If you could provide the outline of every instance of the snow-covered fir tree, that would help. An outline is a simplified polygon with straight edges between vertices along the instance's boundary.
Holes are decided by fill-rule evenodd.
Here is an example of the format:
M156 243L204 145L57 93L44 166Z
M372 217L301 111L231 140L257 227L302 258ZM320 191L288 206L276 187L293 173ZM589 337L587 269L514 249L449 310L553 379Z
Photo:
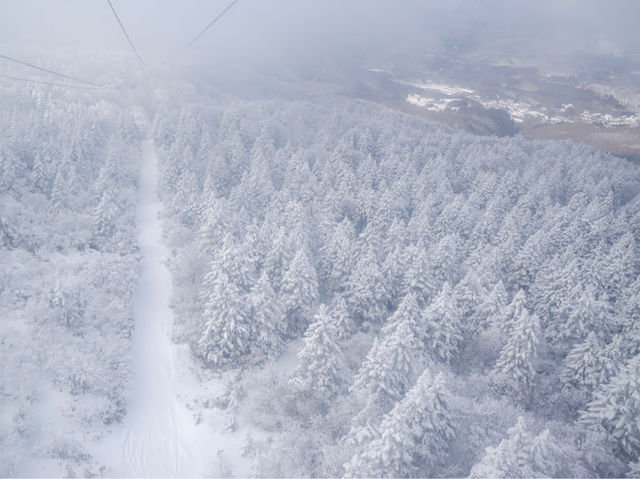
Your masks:
M288 334L293 335L304 329L310 322L312 313L311 309L318 297L318 284L316 271L309 259L308 254L305 248L301 248L295 255L283 276L279 294L281 295L284 308L288 318L287 329Z
M454 295L449 283L445 282L438 295L424 313L424 327L426 331L425 335L427 339L426 351L435 359L446 362L451 361L458 351L462 342L463 338L461 334L461 323L462 319L455 300Z
M304 335L302 348L298 352L299 364L292 379L292 383L304 390L316 395L321 399L329 399L338 392L344 381L343 377L344 373L343 354L340 347L337 343L338 337L338 331L334 321L325 305L321 305Z
M434 378L430 370L425 370L403 399L388 413L383 417L379 427L371 439L362 444L357 452L345 466L345 477L420 477L429 476L434 466L442 461L454 436L449 416L448 405L448 394L441 374Z
M253 334L253 327L246 298L243 292L227 273L216 269L211 272L205 280L206 292L204 312L205 324L204 330L198 341L198 354L206 363L215 366L232 365L251 350L252 343L256 339Z
M541 334L539 320L535 314L530 314L526 308L522 308L517 316L513 320L511 333L506 344L502 350L494 368L494 377L500 388L504 387L516 394L527 394L530 390L536 374L536 368Z
M588 404L586 409L581 415L581 421L588 426L605 432L611 443L614 451L630 462L638 461L640 457L640 406L640 356L636 356L596 393L594 399Z

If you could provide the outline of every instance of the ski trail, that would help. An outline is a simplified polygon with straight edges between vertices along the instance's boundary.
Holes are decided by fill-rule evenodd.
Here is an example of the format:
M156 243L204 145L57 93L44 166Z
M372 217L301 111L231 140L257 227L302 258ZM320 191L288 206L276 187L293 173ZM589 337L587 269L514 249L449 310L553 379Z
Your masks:
M132 350L134 367L134 376L122 447L122 475L127 476L143 477L194 476L203 475L193 454L194 448L193 439L200 435L189 413L177 399L178 387L176 372L176 349L170 338L170 330L173 322L169 302L171 294L171 276L165 264L169 254L163 243L159 215L161 207L157 193L158 175L158 160L152 141L147 139L143 144L143 158L140 180L138 208L136 218L142 262L142 269L134 312L136 325L134 333Z
M190 401L205 390L221 392L223 385L219 380L210 380L205 384L199 377L188 346L173 343L170 336L173 320L169 302L172 289L171 275L165 264L170 254L163 243L160 217L161 205L157 191L159 175L157 154L151 139L143 142L143 153L136 216L142 267L134 309L135 328L132 340L133 377L127 414L122 423L92 446L92 453L98 464L104 464L106 475L118 477L196 477L229 476L232 472L225 464L233 465L233 472L244 477L250 473L250 463L240 454L244 430L229 433L224 431L224 417L215 412L198 425L183 401Z

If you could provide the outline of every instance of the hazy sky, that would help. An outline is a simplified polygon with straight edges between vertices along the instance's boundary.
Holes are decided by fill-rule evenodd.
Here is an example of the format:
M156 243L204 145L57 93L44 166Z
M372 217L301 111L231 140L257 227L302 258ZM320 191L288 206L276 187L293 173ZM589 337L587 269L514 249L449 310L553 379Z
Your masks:
M379 51L413 54L436 48L500 48L503 44L515 48L534 48L544 56L577 49L617 55L634 50L637 55L640 42L640 0L402 0L240 0L236 6L207 33L189 55L225 51L228 55L265 56L287 57L288 52L311 55L352 55L356 58L374 55ZM0 45L10 48L21 45L39 46L72 45L84 48L121 49L128 48L105 0L0 0ZM148 58L165 58L178 50L228 4L230 0L112 0L142 55Z

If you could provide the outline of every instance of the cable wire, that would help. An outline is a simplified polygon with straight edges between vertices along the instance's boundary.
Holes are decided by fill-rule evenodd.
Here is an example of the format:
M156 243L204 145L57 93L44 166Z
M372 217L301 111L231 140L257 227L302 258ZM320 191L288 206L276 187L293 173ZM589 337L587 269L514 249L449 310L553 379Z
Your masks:
M41 71L51 74L78 82L90 85L94 87L113 89L118 89L115 87L109 86L85 80L69 75L61 73L38 66L27 62L4 55L0 53L0 58L32 68Z
M111 9L127 40L133 51L141 64L145 66L145 63L137 50L128 34L128 33L120 19L111 1L112 0L107 0L108 3Z
M20 81L38 84L60 87L69 88L83 89L90 90L95 90L101 87L86 86L80 85L72 85L53 82L44 81L12 76L10 75L0 74L0 78L2 78Z
M240 0L234 0L217 16L198 34L181 50L168 60L170 62L174 60L183 53L189 48L201 37L219 20Z

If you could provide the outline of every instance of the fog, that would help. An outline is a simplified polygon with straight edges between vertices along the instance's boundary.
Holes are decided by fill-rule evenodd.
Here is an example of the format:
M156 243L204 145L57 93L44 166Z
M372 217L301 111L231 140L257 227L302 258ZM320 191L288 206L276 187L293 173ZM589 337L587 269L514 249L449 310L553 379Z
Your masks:
M568 0L520 1L490 0L481 2L466 0L392 2L375 0L330 1L310 0L241 0L189 50L186 59L203 62L242 57L242 63L286 62L291 68L303 57L308 61L351 61L392 62L404 57L442 51L471 52L499 50L504 55L552 60L582 49L593 54L638 56L640 8L635 0L596 1L592 0ZM0 7L0 42L6 51L23 46L43 48L62 47L124 51L129 48L106 2L101 0L2 0ZM151 62L164 60L176 53L229 3L225 0L146 0L132 1L112 0L141 55Z
M640 0L0 0L0 477L640 477L640 47Z

